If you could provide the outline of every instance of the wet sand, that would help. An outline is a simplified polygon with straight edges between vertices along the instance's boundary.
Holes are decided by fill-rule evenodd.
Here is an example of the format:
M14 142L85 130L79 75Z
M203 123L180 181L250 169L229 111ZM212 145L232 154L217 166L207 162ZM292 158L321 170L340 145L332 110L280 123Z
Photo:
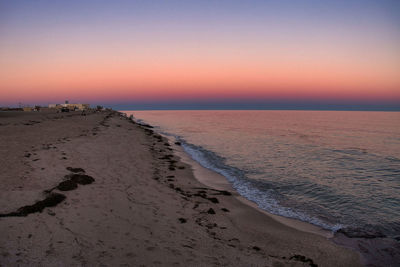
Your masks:
M191 165L182 161L178 156L180 147L157 134L149 126L142 126L112 110L82 116L78 113L0 113L0 183L0 266L28 265L52 266L56 265L151 266L157 265L206 266L220 265L243 266L361 266L359 253L335 244L326 237L292 228L241 202L237 194L228 188L214 188L204 185L195 179Z

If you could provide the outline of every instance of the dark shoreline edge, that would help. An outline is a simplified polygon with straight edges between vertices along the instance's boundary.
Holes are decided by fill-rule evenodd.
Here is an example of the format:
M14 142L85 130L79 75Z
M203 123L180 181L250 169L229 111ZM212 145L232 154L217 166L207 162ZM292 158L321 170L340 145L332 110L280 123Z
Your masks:
M349 227L341 228L336 231L333 231L333 236L329 240L338 245L355 251L360 254L362 263L367 266L386 266L384 265L392 266L392 264L396 265L400 259L400 242L396 240L387 237L383 234L373 229L367 230ZM141 127L145 131L149 134L156 134L165 139L164 141L168 142L168 140L159 133L155 131L155 127L142 121L136 121L133 115L128 116L124 111L116 111L122 116ZM262 209L257 206L247 205L248 207L253 208L271 215L274 216L281 216L272 214ZM297 219L289 218L294 220L315 226L308 222L304 222ZM191 158L191 156L185 152L187 156ZM180 141L177 141L178 145L180 145ZM171 152L175 154L172 149Z

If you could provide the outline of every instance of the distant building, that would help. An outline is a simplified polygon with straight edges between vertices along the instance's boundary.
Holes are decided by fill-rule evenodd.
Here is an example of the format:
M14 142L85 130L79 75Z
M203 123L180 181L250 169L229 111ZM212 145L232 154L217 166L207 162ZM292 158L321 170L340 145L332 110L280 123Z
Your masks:
M63 104L49 104L48 108L57 109L67 108L71 111L78 110L85 110L90 109L90 105L88 104L79 104L81 103L73 104L69 104L68 101L64 101L67 103Z
M62 107L61 104L50 104L47 106L51 109L61 108Z
M35 106L35 109L33 110L42 112L46 111L50 111L50 108L48 107L39 106Z
M88 104L67 104L67 108L69 108L71 110L86 110L90 108L90 105Z
M22 107L23 111L29 111L27 112L34 111L34 108L32 107L23 107L23 109Z

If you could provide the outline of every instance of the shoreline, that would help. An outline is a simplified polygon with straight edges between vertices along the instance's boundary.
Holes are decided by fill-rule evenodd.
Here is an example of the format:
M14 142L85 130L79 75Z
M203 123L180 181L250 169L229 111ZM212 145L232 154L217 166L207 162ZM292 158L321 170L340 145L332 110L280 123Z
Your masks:
M173 154L175 149L161 136L148 127L142 126L115 111L105 111L82 116L75 114L33 114L4 119L0 113L0 132L2 136L0 151L2 157L0 207L0 232L0 265L7 265L133 265L178 265L287 266L361 266L360 257L356 252L342 247L321 236L296 230L277 221L243 203L229 190L216 190L197 181L190 165ZM93 183L79 183L67 190L61 186L64 182L73 181L75 171L82 176L86 175L93 178ZM48 203L46 196L52 193L62 194L65 198L58 203ZM9 216L24 207L32 213L17 216ZM42 209L32 211L31 206L45 205Z
M203 166L195 160L182 148L178 147L179 148L175 151L182 161L190 165L192 168L195 178L206 186L216 189L235 191L235 198L245 205L262 213L271 218L277 222L296 230L317 235L325 238L331 242L352 250L356 252L360 255L360 259L363 265L370 266L392 266L393 263L399 255L392 254L392 247L399 247L399 245L391 240L383 240L375 241L374 239L362 238L350 238L341 233L335 232L307 222L274 214L262 209L255 203L237 193L228 181L227 178L220 174ZM163 136L171 141L171 143L174 143L173 136Z
M255 203L236 192L226 177L220 174L215 171L201 165L201 163L192 158L181 145L175 145L176 149L174 152L181 160L191 166L195 179L206 186L216 189L223 190L233 191L235 198L245 205L262 213L279 223L297 230L318 235L327 239L333 243L352 250L356 252L360 255L360 259L363 265L370 266L393 266L400 258L400 244L395 240L384 237L376 236L376 232L367 232L359 236L348 237L344 232L329 230L314 224L296 219L274 214L267 211L261 208ZM174 135L166 135L159 133L172 144L178 141ZM372 238L367 235L375 236ZM143 123L148 123L140 120Z
M198 181L206 186L216 189L221 190L235 191L235 197L244 204L261 212L272 218L278 222L295 229L305 232L316 234L329 239L334 237L332 231L323 228L310 223L291 218L286 217L274 214L262 209L255 203L249 200L242 196L238 193L236 191L227 180L227 178L222 175L215 172L203 166L198 162L191 158L191 156L187 153L184 150L181 146L177 146L175 152L180 159L191 166L195 177ZM168 138L168 136L162 135L170 141L170 143L174 143L173 137Z

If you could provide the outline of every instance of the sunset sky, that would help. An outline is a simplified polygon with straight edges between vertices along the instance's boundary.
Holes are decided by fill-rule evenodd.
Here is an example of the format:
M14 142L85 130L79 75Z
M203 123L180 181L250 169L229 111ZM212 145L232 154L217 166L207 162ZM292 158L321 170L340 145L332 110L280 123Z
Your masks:
M348 1L299 0L295 1L76 1L0 1L0 106L24 104L44 104L62 102L67 99L71 102L86 102L124 108L145 107L149 108L200 107L230 107L234 105L245 108L286 107L302 105L358 105L400 109L400 1L370 0Z

